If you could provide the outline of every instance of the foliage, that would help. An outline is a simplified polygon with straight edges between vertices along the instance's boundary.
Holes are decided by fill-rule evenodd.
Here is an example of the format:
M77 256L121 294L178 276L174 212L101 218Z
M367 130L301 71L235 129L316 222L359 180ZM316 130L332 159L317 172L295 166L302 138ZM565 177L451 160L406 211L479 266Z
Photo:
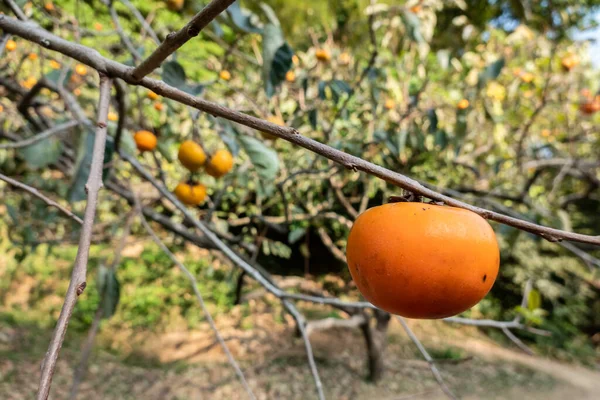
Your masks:
M304 135L422 181L473 195L472 202L494 201L534 221L583 233L596 234L600 219L598 160L600 113L587 116L578 111L582 90L598 92L599 73L589 63L585 44L573 42L567 34L569 29L587 22L583 18L598 2L559 2L556 21L541 2L530 2L531 10L519 6L525 2L430 1L418 11L389 1L368 9L368 1L270 2L274 13L254 1L238 3L195 41L180 49L154 76L192 94L262 117L277 116ZM212 200L220 199L213 213L210 202L196 209L221 233L234 235L240 243L258 245L260 263L287 274L334 272L347 279L347 272L315 233L323 227L338 250L344 250L351 216L332 192L327 175L335 165L283 140L263 139L261 133L202 114L196 116L189 108L166 99L151 100L144 89L129 90L123 144L133 152L131 132L148 128L159 136L160 161L169 188L190 178L204 183ZM558 347L576 354L586 353L591 342L583 335L598 329L598 290L588 283L598 278L572 253L509 228L494 226L503 246L501 276L490 296L472 311L471 315L502 319L519 314L530 324L551 330L555 336L526 338L547 349ZM5 286L26 274L40 280L39 295L55 288L48 281L66 282L66 268L52 276L42 255L44 251L50 261L72 259L72 246L63 251L51 243L77 238L78 228L38 201L10 193L4 202L14 258L0 282ZM117 273L122 290L114 320L132 327L151 327L174 309L193 326L200 316L184 278L170 271L168 258L149 248L138 259L125 258ZM63 134L18 151L0 150L0 170L71 203L71 207L81 214L85 179L88 173L92 134ZM98 4L55 1L60 13L53 15L34 6L26 11L55 33L71 41L77 37L65 20L76 14L84 31L80 41L104 55L131 65L132 57L112 29L109 14ZM208 155L227 146L236 157L234 171L220 181L201 173L191 175L174 160L179 144L197 132ZM46 59L30 60L27 55L41 50L17 38L18 48L2 57L2 77L25 88L29 77L60 78L48 62L49 57L67 66L67 58L45 51ZM339 171L335 178L354 208L379 204L399 191L385 182L350 171ZM205 260L188 260L193 273L208 278L200 280L219 311L226 311L232 302L228 272L212 270ZM37 129L17 111L15 92L1 98L0 127L20 137L31 137ZM69 70L64 82L90 117L93 113L98 91L96 76L78 77ZM155 46L121 2L115 2L122 26L137 50L147 56ZM153 26L160 38L180 27L190 8L179 14L160 7ZM100 204L98 221L113 221L111 232L117 231L125 203L106 193ZM88 325L99 300L93 279L74 314L79 327ZM42 90L36 98L43 104L39 112L55 124L65 119L56 94ZM135 185L142 183L126 164L117 161L104 177ZM530 277L541 299L540 308L519 309L523 287ZM378 54L373 64L367 14L373 15ZM575 54L581 63L568 73L561 66L561 57ZM134 5L146 16L159 3L135 0ZM59 305L46 303L39 317L49 321ZM317 48L328 50L331 61L318 61L315 55ZM66 173L58 170L58 156L69 160ZM582 165L551 164L553 160L577 160ZM155 209L171 218L169 208L158 204ZM218 79L222 70L231 72L231 80ZM155 161L148 153L139 159L150 165ZM600 256L598 249L582 248L594 256ZM295 73L295 80L285 80L288 70ZM109 145L105 160L114 160ZM112 137L118 125L109 123ZM465 98L468 108L456 107Z

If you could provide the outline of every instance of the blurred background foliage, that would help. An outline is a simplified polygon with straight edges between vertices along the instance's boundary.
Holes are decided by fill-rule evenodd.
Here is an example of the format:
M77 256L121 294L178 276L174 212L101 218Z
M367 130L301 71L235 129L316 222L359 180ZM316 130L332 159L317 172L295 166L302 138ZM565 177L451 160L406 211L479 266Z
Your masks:
M598 234L600 224L599 113L584 113L581 104L596 104L600 73L589 61L588 43L572 41L572 32L592 28L600 1L380 1L269 1L270 8L255 0L244 1L183 49L155 75L179 88L259 117L280 121L307 136L432 185L477 204L503 212L508 208L535 222L587 234ZM335 250L343 252L352 216L331 187L337 185L354 208L379 205L399 190L380 180L345 170L288 142L263 137L261 133L199 113L166 99L150 100L146 89L131 88L122 146L135 153L131 133L146 128L158 134L161 165L170 188L191 176L174 161L179 144L197 130L208 153L226 147L237 157L234 171L219 181L200 172L192 177L208 186L211 200L196 210L217 232L235 237L240 251L250 256L249 246L258 246L257 261L273 274L309 276L326 285L329 276L342 277L339 294L357 297L345 266ZM530 324L554 332L551 338L518 333L546 354L589 362L598 357L600 324L599 265L576 256L572 251L512 228L493 224L502 246L501 273L490 295L465 315L472 317L507 319L519 314ZM61 306L79 229L40 201L3 187L0 280L1 312L51 326ZM109 324L134 329L165 329L176 319L193 327L200 321L188 285L155 246L146 243L137 257L125 257L116 274L121 286L119 307ZM21 150L0 150L0 171L64 200L87 177L82 165L90 150L81 134L67 134ZM58 35L97 49L101 54L131 65L133 58L114 31L106 6L96 0L82 2L55 0L53 10L22 2L27 13ZM45 52L17 38L17 48L0 59L5 94L1 99L1 131L29 137L37 130L16 111L15 92L7 89L6 81L26 90L43 76L55 81L59 78L49 59L73 70L74 64L55 53ZM197 277L215 313L232 312L237 274L207 253L198 258L186 258L188 267ZM112 257L110 242L120 231L127 202L104 190L98 212L99 229L89 276ZM169 11L162 1L134 0L133 4L150 20L160 39L182 26L186 18L202 5L188 0L181 11ZM114 2L124 31L140 54L149 54L155 45L123 3ZM97 77L72 73L67 79L69 88L90 117L95 113ZM99 301L94 278L77 306L73 326L85 330ZM106 171L107 179L153 192L124 164L114 158L116 167ZM53 92L40 92L45 117L57 123L65 118L64 109ZM523 289L530 279L539 301L534 307L520 308ZM183 222L166 203L154 198L153 207L176 222ZM27 289L26 302L9 301L20 286ZM600 258L599 249L577 244L578 251ZM372 18L378 56L370 63L374 50L369 33ZM188 248L176 237L171 245L185 254ZM81 215L85 202L77 201L69 205ZM146 165L155 165L148 154L139 157ZM230 71L231 79L219 79L222 70ZM80 39L73 29L74 22L81 26ZM325 51L329 57L317 56L317 50ZM564 59L577 60L567 68ZM115 121L108 125L114 135Z

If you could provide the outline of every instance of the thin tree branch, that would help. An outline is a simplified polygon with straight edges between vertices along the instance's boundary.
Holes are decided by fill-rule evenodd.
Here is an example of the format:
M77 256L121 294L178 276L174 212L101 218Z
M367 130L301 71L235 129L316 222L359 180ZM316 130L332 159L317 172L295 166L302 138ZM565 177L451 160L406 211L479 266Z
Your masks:
M154 30L135 6L128 0L120 0L120 2L124 4L130 11L138 21L139 21L143 28L157 45L159 45L160 41Z
M91 354L95 339L98 332L103 314L102 299L101 299L97 307L92 324L88 332L88 335L81 351L81 358L74 372L72 385L69 394L69 400L74 400L77 396L79 387L86 374L88 361ZM115 270L118 268L127 239L129 237L133 221L136 214L131 211L126 219L122 234L115 250L115 255L109 269Z
M137 67L131 73L132 78L137 81L143 78L161 65L163 61L188 41L196 36L215 18L237 0L213 0L197 14L181 29L177 32L169 34L163 43L161 43L155 51Z
M4 2L13 12L17 17L19 19L24 21L27 20L27 17L17 4L12 0L4 0Z
M103 3L108 7L111 18L114 24L115 29L120 39L124 45L128 50L132 56L135 63L139 63L142 59L142 56L138 52L130 39L124 31L120 23L119 18L115 9L113 0L102 0Z
M83 220L68 209L62 206L53 200L47 197L37 190L37 189L22 183L0 173L0 180L2 180L13 186L17 187L39 198L44 201L48 205L56 208L64 214L78 223L83 225Z
M119 153L121 138L123 133L128 105L126 86L121 80L115 79L113 82L116 91L116 95L118 118L117 126L114 141L114 148L116 153Z
M17 142L13 142L2 144L0 144L0 149L15 149L24 147L29 146L36 143L48 138L53 135L63 132L75 126L79 125L79 121L72 120L71 121L55 126L32 137Z
M422 355L424 359L428 362L431 371L439 385L445 394L451 399L456 400L457 398L446 384L443 379L440 372L436 366L433 359L410 328L406 322L403 317L396 317L402 326L406 333L416 346Z
M208 323L213 331L216 339L219 343L236 373L249 398L255 400L257 400L251 389L241 369L229 349L218 329L208 309L207 308L195 277L175 256L161 240L152 229L145 218L141 210L141 203L133 191L136 210L140 217L142 224L147 232L161 249L171 260L186 276L192 286L195 295Z
M45 400L49 397L52 379L60 350L62 346L70 318L78 298L83 292L86 286L86 276L91 237L98 198L98 193L102 186L102 173L107 127L107 117L109 105L111 81L108 77L100 75L100 93L98 109L98 118L89 177L86 185L87 201L79 244L70 282L62 309L45 358L43 362L40 383L37 396L37 400Z

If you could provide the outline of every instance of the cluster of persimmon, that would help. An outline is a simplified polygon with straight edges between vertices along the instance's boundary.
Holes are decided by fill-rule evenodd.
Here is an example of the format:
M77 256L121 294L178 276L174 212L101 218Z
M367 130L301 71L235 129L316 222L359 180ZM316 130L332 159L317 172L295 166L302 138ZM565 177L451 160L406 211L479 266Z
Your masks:
M234 162L233 156L228 150L222 149L216 151L209 157L205 152L201 145L192 140L187 140L181 143L178 153L178 160L186 169L192 173L197 173L202 167L207 174L215 178L219 178L225 175L232 169ZM177 198L184 204L194 206L202 204L205 200L207 195L207 190L206 186L191 179L178 183L174 191ZM141 130L135 133L134 138L137 147L140 152L149 152L155 150L158 142L156 135L149 131L145 130Z
M581 112L587 115L591 115L599 111L600 111L600 95L593 96L589 89L583 89L581 92L582 101L580 104L579 108Z

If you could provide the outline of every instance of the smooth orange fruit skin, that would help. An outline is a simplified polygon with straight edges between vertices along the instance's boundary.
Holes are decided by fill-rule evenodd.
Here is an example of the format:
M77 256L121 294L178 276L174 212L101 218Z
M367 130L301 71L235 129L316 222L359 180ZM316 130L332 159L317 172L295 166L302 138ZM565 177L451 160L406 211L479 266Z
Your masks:
M317 49L315 53L317 60L321 61L326 62L330 61L331 57L330 53L327 50L323 49Z
M230 72L226 70L222 70L219 75L222 80L229 81L231 78L231 74Z
M594 114L596 112L600 111L600 101L599 99L595 99L594 101L585 102L580 105L580 111L588 115Z
M187 205L198 205L204 202L207 192L206 188L203 184L190 185L186 183L179 183L175 189L174 193L179 200L183 203Z
M10 39L6 42L5 49L10 52L15 50L17 48L17 44L14 40Z
M138 149L142 152L147 151L151 151L155 149L157 145L157 138L152 132L144 130L136 132L134 136L134 140Z
M206 166L206 172L213 177L218 178L228 173L231 169L233 165L233 157L229 151L222 149L214 153L209 162Z
M203 149L199 144L195 142L190 140L185 140L180 146L178 153L178 158L182 165L190 171L194 172L201 168L205 163L207 157Z
M87 68L85 65L81 64L77 64L75 68L75 71L77 74L82 76L87 74Z
M392 203L369 209L357 218L348 237L347 250L348 266L353 279L363 296L374 305L388 312L410 318L433 319L448 317L464 311L475 305L488 293L497 277L500 257L496 237L493 230L486 220L474 213L466 210L447 206L440 206L423 203Z
M463 110L469 107L469 101L467 99L463 99L459 101L457 107L459 108L457 109Z
M152 100L156 100L159 96L155 92L151 91L148 91L147 96L148 98Z

